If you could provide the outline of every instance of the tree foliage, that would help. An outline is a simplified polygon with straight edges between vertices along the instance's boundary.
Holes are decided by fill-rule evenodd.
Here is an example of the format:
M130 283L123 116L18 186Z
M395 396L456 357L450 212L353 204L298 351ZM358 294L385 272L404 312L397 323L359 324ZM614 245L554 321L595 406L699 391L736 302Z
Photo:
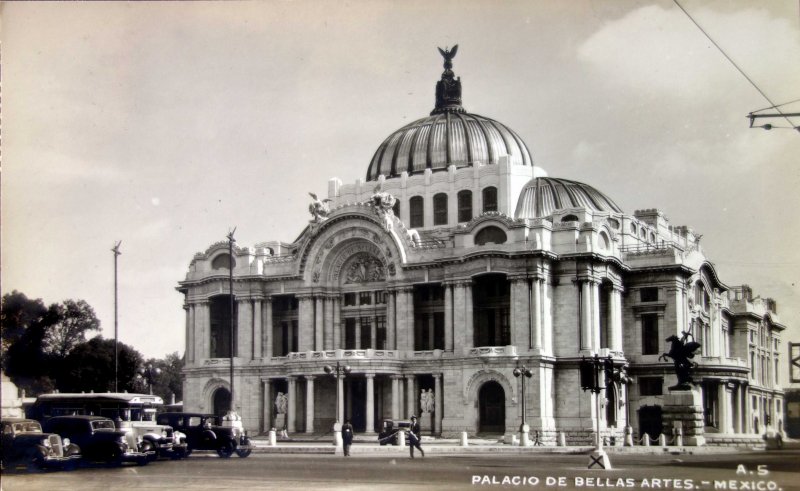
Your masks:
M150 388L148 382L152 382L152 388L153 394L160 396L164 400L165 404L170 404L173 394L177 402L183 399L182 388L182 378L181 371L183 367L183 358L176 352L166 355L165 359L157 359L153 358L149 359L145 362L144 367L150 366L152 369L150 375L152 380L148 380L146 371L140 371L142 376L140 379L142 392L148 392ZM155 369L158 369L158 373L155 373Z
M53 361L42 349L43 343L48 330L58 319L54 309L45 307L41 299L32 300L17 290L3 296L1 317L2 323L2 359L3 369L16 385L32 395L51 390L55 385L51 377Z
M55 309L58 321L46 331L44 351L61 359L66 357L77 345L86 341L86 332L91 331L100 331L100 322L96 316L93 308L84 300L73 300L69 299L59 304L55 304L50 307Z
M57 382L59 390L63 392L98 392L115 391L115 366L114 361L115 343L113 339L106 339L98 336L88 341L77 345L63 361L61 371ZM121 392L126 391L135 392L139 389L136 375L143 362L143 356L132 347L120 342L118 346L118 368L117 391Z

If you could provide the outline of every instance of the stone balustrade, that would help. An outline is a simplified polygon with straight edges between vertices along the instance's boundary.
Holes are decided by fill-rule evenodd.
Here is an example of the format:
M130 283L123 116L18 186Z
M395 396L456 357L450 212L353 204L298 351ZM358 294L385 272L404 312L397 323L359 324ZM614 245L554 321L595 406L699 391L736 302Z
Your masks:
M469 349L468 354L469 356L490 357L517 356L517 351L516 346L511 345L507 346L490 346L478 347Z

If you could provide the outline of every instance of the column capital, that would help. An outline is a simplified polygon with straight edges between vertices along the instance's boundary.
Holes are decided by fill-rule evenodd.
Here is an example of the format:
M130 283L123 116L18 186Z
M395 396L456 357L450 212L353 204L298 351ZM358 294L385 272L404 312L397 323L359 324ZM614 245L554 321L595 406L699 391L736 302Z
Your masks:
M402 376L408 380L412 380L415 379L416 375L417 374L406 374Z
M393 380L402 380L404 377L404 375L393 374L389 377Z
M458 279L453 281L453 285L459 287L471 287L473 282L472 279Z
M303 301L315 298L315 294L308 292L306 293L295 293L294 295L299 301Z
M375 373L364 373L365 378L370 379L374 379L376 375Z
M308 381L313 381L316 377L317 379L317 375L304 375L304 378Z
M516 283L523 282L523 281L527 282L529 278L527 274L525 273L519 273L517 274L511 274L507 275L508 281Z
M402 286L398 286L394 288L394 291L398 293L408 293L413 292L413 285L406 285Z
M294 383L297 381L298 377L299 376L291 375L285 377L288 382L290 383Z

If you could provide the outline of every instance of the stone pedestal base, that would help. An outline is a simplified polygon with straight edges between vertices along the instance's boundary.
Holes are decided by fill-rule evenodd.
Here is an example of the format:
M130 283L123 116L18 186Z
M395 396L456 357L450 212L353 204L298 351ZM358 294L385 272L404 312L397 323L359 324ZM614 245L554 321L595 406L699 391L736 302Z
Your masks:
M286 416L286 414L278 414L275 416L274 427L279 433L285 428L287 427Z
M611 470L612 468L610 460L606 452L602 450L596 450L589 453L590 457L588 469L604 470Z
M700 446L705 445L704 428L704 415L702 403L702 396L699 390L693 388L688 390L677 390L668 392L664 397L664 404L662 408L662 433L670 438L675 435L675 428L680 428L683 438L683 444L689 446Z

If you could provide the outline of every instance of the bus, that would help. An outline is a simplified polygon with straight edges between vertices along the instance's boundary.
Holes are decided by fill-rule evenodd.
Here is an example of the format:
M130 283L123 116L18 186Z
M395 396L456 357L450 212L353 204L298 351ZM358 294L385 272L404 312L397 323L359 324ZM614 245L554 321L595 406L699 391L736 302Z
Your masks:
M133 393L108 393L53 393L40 395L26 410L27 417L43 423L52 417L76 415L103 416L113 420L117 428L133 434L140 443L140 447L152 450L155 456L163 456L177 459L186 456L186 438L184 434L173 430L170 426L156 424L156 414L164 405L162 398L154 395Z

